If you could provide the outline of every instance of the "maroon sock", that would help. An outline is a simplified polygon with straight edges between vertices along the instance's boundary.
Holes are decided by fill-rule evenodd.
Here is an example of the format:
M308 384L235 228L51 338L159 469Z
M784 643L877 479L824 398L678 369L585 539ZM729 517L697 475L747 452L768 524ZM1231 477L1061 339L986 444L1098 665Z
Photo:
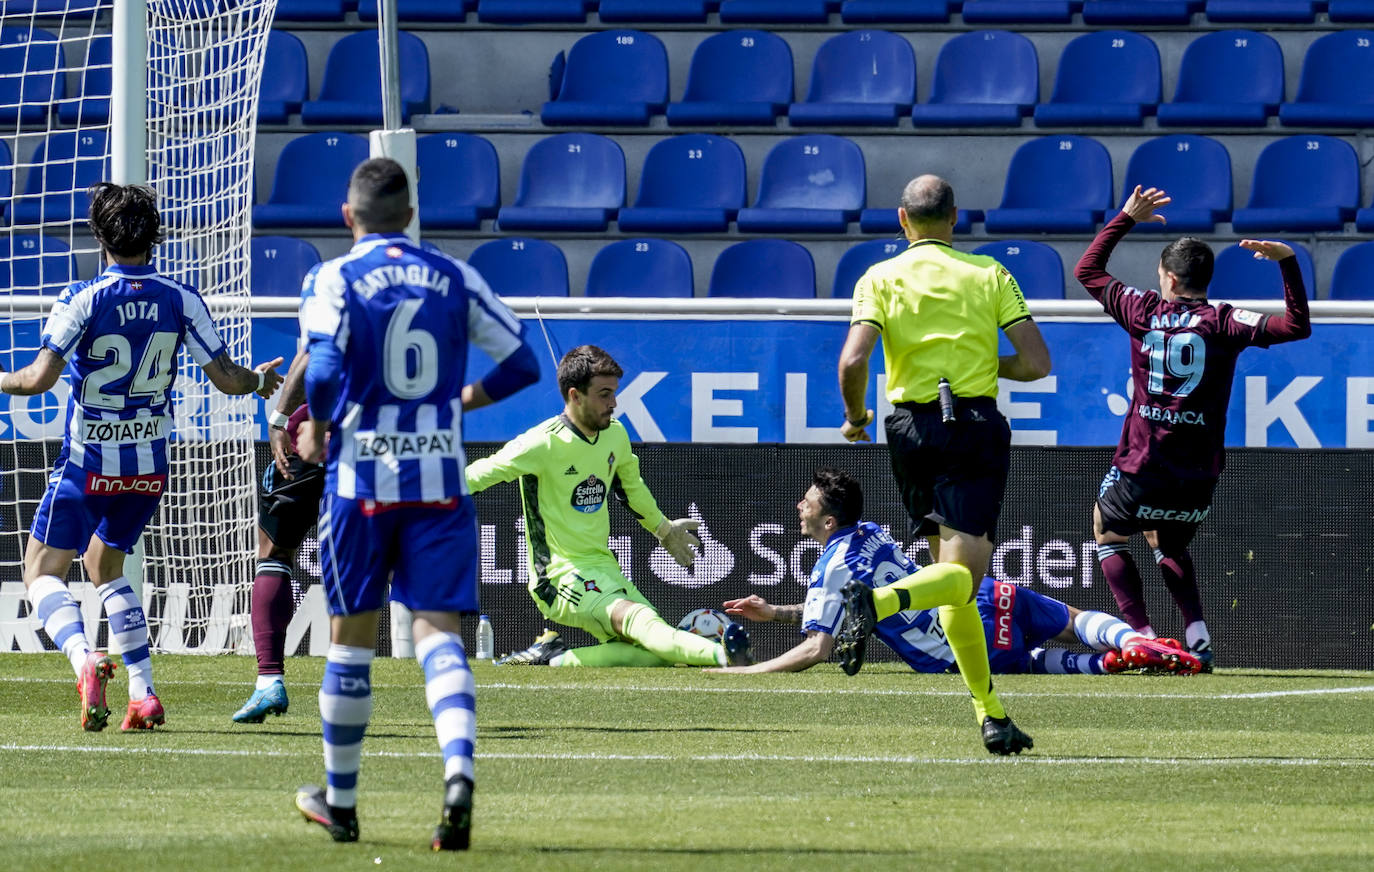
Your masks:
M252 592L251 620L259 674L284 674L284 653L286 632L294 611L294 596L289 568L277 560L262 560L258 564Z
M1141 577L1127 546L1123 544L1098 544L1098 557L1100 565L1119 608L1121 617L1134 629L1140 629L1149 625Z
M1199 588L1196 581L1193 563L1190 556L1186 550L1177 555L1167 557L1156 549L1155 558L1160 569L1166 586L1180 610L1185 625L1204 620Z

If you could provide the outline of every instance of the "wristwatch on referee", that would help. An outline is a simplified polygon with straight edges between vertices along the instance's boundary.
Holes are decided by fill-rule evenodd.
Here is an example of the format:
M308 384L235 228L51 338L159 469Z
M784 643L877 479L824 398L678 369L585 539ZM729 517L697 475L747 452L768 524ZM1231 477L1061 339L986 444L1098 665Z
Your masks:
M289 416L283 413L279 410L273 410L269 415L268 420L269 428L281 430L285 430L289 422Z

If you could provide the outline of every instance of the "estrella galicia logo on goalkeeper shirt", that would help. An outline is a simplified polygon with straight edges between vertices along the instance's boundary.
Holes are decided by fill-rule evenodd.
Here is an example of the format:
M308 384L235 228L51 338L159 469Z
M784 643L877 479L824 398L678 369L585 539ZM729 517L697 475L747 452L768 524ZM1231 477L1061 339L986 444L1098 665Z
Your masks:
M578 511L589 514L598 511L605 502L607 493L607 484L592 474L575 486L571 496L571 506Z

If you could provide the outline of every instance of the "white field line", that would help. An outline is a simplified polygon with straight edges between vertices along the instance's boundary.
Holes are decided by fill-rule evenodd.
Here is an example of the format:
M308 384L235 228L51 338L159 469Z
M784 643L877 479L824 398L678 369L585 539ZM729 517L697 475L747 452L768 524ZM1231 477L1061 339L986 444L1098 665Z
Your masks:
M851 755L690 754L540 753L479 753L477 760L633 762L745 763L749 762L936 765L967 766L1000 765L1081 765L1124 766L1141 765L1186 767L1199 766L1261 766L1374 767L1374 760L1305 758L1227 757L1174 758L1164 757L1056 757L1052 756L980 757L969 758L951 757ZM105 747L0 743L0 752L29 753L35 752L223 757L315 758L320 756L320 750L282 751L172 747ZM414 752L366 751L363 756L376 758L439 759L438 751Z
M475 685L480 690L500 690L546 692L680 693L733 693L775 695L822 695L941 697L945 696L966 697L968 692L962 688L946 690L912 690L865 688L840 689L710 685L688 686L565 684L546 685L488 682ZM1298 696L1357 695L1374 693L1374 685L1353 686L1231 693L1147 693L1119 691L1074 692L1070 691L1026 692L999 690L999 696L1018 698L1068 698L1192 700L1252 700ZM249 687L251 681L180 681L158 680L158 686L184 686ZM0 675L0 683L69 684L74 680ZM422 686L417 677L415 684L373 683L373 689L416 689Z

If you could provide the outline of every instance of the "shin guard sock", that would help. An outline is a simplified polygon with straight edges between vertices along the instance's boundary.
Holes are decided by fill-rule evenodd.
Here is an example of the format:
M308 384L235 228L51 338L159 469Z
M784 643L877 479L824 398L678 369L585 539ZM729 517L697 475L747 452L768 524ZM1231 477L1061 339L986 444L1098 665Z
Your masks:
M355 808L357 800L357 785L363 739L373 706L370 678L370 668L374 655L372 649L331 644L328 649L324 675L319 696L319 707L322 721L325 765L327 778L326 801L329 806L337 808Z
M1106 674L1101 665L1103 655L1074 653L1062 648L1037 648L1031 652L1031 669L1032 673L1055 674Z
M129 700L138 701L155 692L153 688L148 629L145 613L131 586L125 577L120 577L99 588L114 644L118 648L128 676Z
M657 667L674 665L655 654L637 646L623 642L608 642L603 644L572 649L554 657L548 665L558 667Z
M999 719L1006 717L1006 713L992 686L984 626L975 602L966 602L961 605L940 607L939 616L948 643L953 652L961 675L973 698L976 720L980 725L985 716Z
M1176 555L1166 555L1156 549L1155 558L1166 586L1179 609L1185 625L1203 621L1203 611L1192 559L1186 550Z
M461 638L456 633L435 632L415 644L415 655L424 672L426 697L432 716L439 745L444 761L445 781L459 775L474 781L473 756L476 735L475 686Z
M284 675L284 653L286 633L294 611L294 593L292 588L290 567L277 560L263 559L258 562L252 590L251 619L253 638L259 675Z
M1141 635L1127 624L1114 616L1096 611L1082 611L1073 619L1073 629L1080 641L1097 651L1121 650L1128 641Z
M873 592L875 609L878 620L882 620L901 611L910 610L920 610L960 604L968 601L973 582L969 570L961 565L952 563L935 563L923 568L911 575L887 585L877 588Z
M77 603L61 580L53 576L40 576L28 589L27 595L34 614L38 617L47 635L69 660L79 679L87 656L91 650L87 641L80 609Z
M667 623L649 606L636 603L627 610L622 623L623 635L647 651L672 664L682 663L695 666L705 666L724 665L724 648L711 640L678 629Z
M1139 630L1149 626L1149 622L1141 577L1126 543L1098 544L1097 552L1100 565L1119 608L1122 618L1132 627Z

